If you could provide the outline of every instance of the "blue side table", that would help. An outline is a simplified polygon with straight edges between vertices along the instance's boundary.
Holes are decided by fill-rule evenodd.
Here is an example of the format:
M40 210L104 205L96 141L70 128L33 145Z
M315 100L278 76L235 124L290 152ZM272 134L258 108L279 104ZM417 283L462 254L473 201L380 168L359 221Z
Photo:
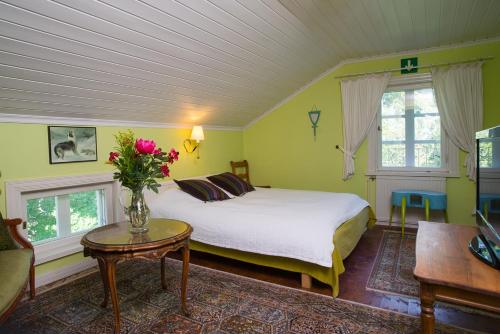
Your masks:
M484 216L487 220L488 218L489 212L498 214L499 212L500 214L500 194L484 193L480 193L479 196L479 206L481 210L481 212Z
M404 233L406 209L408 207L425 208L425 218L428 222L429 218L430 210L440 210L444 211L445 222L448 223L448 219L446 210L447 208L447 196L445 193L439 192L415 190L396 190L392 192L389 226L392 226L392 221L393 211L396 206L401 208L402 236L404 238Z

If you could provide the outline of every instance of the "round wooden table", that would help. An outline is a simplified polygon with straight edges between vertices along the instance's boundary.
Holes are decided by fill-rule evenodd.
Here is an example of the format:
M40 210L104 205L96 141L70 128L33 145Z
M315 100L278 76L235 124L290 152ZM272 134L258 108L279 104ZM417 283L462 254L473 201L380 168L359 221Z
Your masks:
M117 261L139 257L149 259L160 259L161 267L161 280L162 288L166 289L165 272L165 257L168 252L175 251L182 248L183 260L183 266L181 284L181 303L182 311L187 315L186 302L186 293L189 264L189 240L193 229L190 225L182 221L166 219L151 219L148 232L142 233L130 233L128 223L116 223L97 228L85 234L82 238L81 243L84 247L84 256L90 256L97 259L104 287L104 300L100 306L106 307L110 295L114 314L114 333L120 333L120 316L115 277Z

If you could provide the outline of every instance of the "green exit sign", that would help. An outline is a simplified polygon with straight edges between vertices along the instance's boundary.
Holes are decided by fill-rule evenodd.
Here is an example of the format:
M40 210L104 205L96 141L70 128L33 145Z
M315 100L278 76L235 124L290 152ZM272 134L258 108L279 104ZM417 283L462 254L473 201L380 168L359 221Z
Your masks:
M418 69L418 58L416 57L412 57L414 58L407 58L401 59L401 74L404 74L417 73Z

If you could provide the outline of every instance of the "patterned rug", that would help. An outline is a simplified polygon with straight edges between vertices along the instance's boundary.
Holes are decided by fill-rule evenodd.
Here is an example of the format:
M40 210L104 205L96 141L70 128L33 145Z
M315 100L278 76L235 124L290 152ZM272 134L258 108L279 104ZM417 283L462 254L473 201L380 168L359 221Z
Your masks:
M371 274L367 283L367 289L407 296L419 297L419 283L413 276L413 272L416 260L415 252L416 244L416 234L406 232L404 238L401 238L401 233L397 231L392 231L384 230L380 247Z
M341 334L382 333L419 333L419 318L401 314L259 281L198 266L191 264L188 286L188 305L191 314L188 318L181 314L179 298L181 265L179 261L168 259L167 264L167 279L169 283L166 290L160 289L159 263L140 260L124 262L118 266L117 282L122 319L122 333L156 334L161 333L210 333L223 334L252 333L336 333ZM34 301L23 301L14 313L0 328L0 333L68 333L94 333L103 334L112 332L112 317L111 308L102 309L99 305L103 297L102 284L98 273L94 273L40 294ZM467 333L463 330L438 324L436 333Z

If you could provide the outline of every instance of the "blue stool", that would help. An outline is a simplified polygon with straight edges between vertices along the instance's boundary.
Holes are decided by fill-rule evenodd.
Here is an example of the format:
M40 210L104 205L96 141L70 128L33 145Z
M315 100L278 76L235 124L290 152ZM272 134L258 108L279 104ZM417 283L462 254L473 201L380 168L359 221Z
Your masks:
M480 193L479 196L479 208L481 209L481 213L483 214L486 219L488 219L489 212L496 213L496 214L500 213L500 194Z
M429 218L430 210L443 210L444 212L445 222L448 223L448 219L446 210L447 208L447 198L446 193L429 191L411 190L397 190L392 192L390 216L389 224L392 225L392 219L394 207L401 207L402 237L404 237L405 217L407 207L425 208L425 218L428 222Z

